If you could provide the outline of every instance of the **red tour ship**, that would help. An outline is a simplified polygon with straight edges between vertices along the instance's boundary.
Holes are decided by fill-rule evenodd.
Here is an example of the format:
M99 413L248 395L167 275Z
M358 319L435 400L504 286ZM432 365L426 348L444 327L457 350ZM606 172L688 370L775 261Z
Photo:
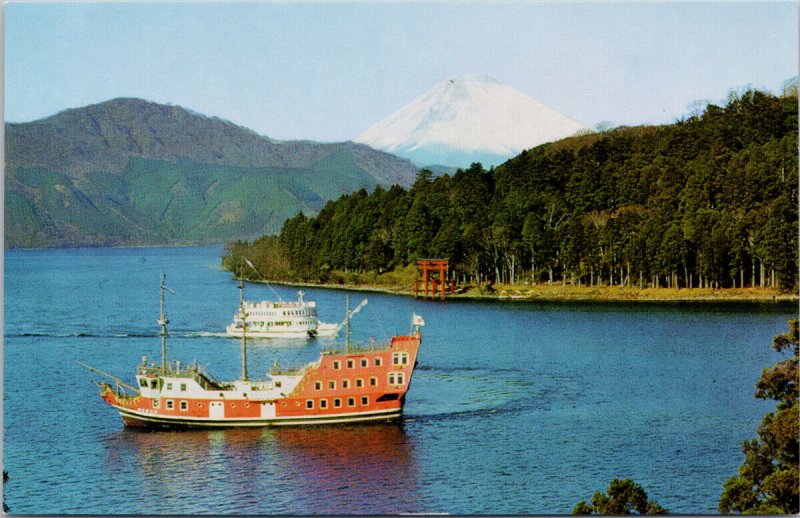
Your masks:
M216 381L196 363L187 365L166 360L167 321L164 310L164 277L162 273L159 322L162 339L162 365L147 364L147 358L143 357L136 373L137 388L127 385L118 378L84 364L88 368L114 379L115 387L105 382L101 383L100 397L119 412L125 424L130 426L171 427L258 427L282 425L308 425L398 420L401 415L416 363L424 321L420 316L413 315L410 335L393 337L384 343L373 341L365 345L349 345L349 320L347 320L347 342L341 349L325 349L318 360L296 369L280 369L276 362L266 380L250 380L247 373L247 336L242 335L242 375L237 381Z

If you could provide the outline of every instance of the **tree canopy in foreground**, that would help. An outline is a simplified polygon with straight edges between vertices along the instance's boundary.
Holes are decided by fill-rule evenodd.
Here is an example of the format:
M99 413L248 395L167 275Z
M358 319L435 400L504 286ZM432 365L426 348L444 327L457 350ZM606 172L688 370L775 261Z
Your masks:
M643 514L665 514L670 511L663 508L654 500L648 500L648 496L642 486L630 479L613 479L610 484L606 494L598 491L593 495L590 505L580 500L571 513L577 515L600 514L613 515Z
M789 356L764 370L756 384L755 398L770 399L778 402L775 412L767 413L757 431L760 438L746 441L741 445L746 458L739 469L739 475L732 477L725 482L718 509L720 513L773 514L797 514L800 510L798 463L800 459L798 404L798 350L800 346L800 321L794 320L789 323L789 332L774 337L773 350Z

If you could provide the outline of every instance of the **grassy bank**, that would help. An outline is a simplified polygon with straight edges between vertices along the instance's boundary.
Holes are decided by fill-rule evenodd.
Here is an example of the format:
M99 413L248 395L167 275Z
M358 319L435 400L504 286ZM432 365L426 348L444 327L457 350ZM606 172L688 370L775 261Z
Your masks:
M682 302L709 301L750 301L755 302L798 301L797 294L783 293L779 290L766 288L721 289L701 288L686 289L666 288L643 288L619 286L597 286L593 287L562 285L558 284L550 285L542 284L533 286L494 286L494 294L481 294L479 289L468 290L463 296L487 296L500 299L558 301L564 300L587 301L659 301Z
M447 296L458 299L474 299L532 301L571 301L626 302L630 301L665 302L700 302L704 301L735 302L775 302L798 301L798 294L783 292L777 289L767 288L735 288L723 289L701 288L684 289L670 288L643 288L623 286L575 286L556 283L531 285L496 285L464 286L458 287L456 294ZM372 273L333 272L328 283L317 283L278 282L285 285L322 287L381 292L412 296L414 281L417 277L416 267L407 268L382 274Z

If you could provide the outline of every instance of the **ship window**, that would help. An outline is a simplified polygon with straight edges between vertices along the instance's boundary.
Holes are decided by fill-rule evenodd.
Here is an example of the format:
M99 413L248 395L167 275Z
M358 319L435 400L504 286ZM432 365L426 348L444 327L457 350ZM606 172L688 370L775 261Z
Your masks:
M408 354L406 353L393 353L393 365L404 365L408 364Z
M370 386L377 386L377 377L370 377Z
M184 411L188 410L188 402L186 401L180 401L180 410Z
M166 387L168 391L169 390L172 390L173 387L172 383L167 383Z
M360 365L363 369L364 368L368 366L368 361L366 358L362 358L360 361Z
M143 387L147 387L148 383L146 379L140 379L140 386Z
M329 389L331 390L335 390L336 388L336 381L332 380L328 382Z
M353 397L349 398L348 397L347 404L348 402L348 406L355 406L355 398L351 398Z
M167 399L166 404L167 409L172 409L174 408L174 404L173 400L168 400Z
M348 359L347 362L347 368L351 368L350 369L354 368L354 361L352 359Z
M341 407L341 399L337 398L335 398L334 401L334 407L337 408Z
M306 408L309 409L313 409L314 407L314 401L312 400L307 400L306 403Z
M154 380L156 379L152 380L151 380L150 384L150 388L152 389L156 389L158 386L158 380Z
M361 399L361 404L366 406L367 405L369 404L369 398L366 396L362 396Z
M390 373L388 376L388 383L391 385L395 384L395 375L394 373Z
M160 400L158 399L153 399L152 402L152 407L155 408L159 408L160 402Z
M381 366L382 364L382 358L378 357L377 356L374 360L375 367L376 366Z
M282 386L282 382L280 381L275 381L275 387L281 388L280 387Z
M345 389L349 388L349 380L345 379L341 381L341 385L343 389Z
M325 399L321 399L319 403L320 408L327 408L327 400Z
M404 374L402 373L397 373L397 384L400 385L404 384Z
M334 361L333 364L333 368L336 369L340 369L340 361Z
M185 383L181 383L180 386L180 390L182 391L186 391L186 385Z
M356 379L356 387L359 388L363 387L364 385L364 380L360 378Z
M316 381L315 384L315 390L320 390L322 389L322 385L321 381Z

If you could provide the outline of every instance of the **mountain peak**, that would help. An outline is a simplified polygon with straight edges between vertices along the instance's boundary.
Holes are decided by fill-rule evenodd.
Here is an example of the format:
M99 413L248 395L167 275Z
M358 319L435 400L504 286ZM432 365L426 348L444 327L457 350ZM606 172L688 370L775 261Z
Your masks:
M218 243L237 238L249 239L278 231L285 220L300 211L312 215L321 209L327 200L364 188L412 184L418 171L410 162L360 144L301 141L276 142L224 119L203 115L175 105L165 105L134 98L120 98L68 110L37 121L5 124L6 217L5 222L6 247Z
M473 85L477 86L496 85L501 83L487 75L481 76L466 76L451 78L443 82L448 82L457 87L461 87Z
M421 165L439 164L465 167L474 161L480 161L487 165L496 165L528 148L570 136L585 127L513 88L487 76L466 76L443 80L402 108L358 136L353 140L409 159Z
M309 141L276 141L222 118L205 115L174 104L161 104L138 98L121 97L81 107L67 109L48 117L27 123L6 123L6 167L39 167L77 177L93 174L100 171L123 175L131 158L153 159L173 163L187 160L199 163L226 166L279 167L308 169L336 151L352 157L358 168L368 172L377 182L387 186L394 184L411 185L417 170L410 162L360 144L342 143L320 143Z

